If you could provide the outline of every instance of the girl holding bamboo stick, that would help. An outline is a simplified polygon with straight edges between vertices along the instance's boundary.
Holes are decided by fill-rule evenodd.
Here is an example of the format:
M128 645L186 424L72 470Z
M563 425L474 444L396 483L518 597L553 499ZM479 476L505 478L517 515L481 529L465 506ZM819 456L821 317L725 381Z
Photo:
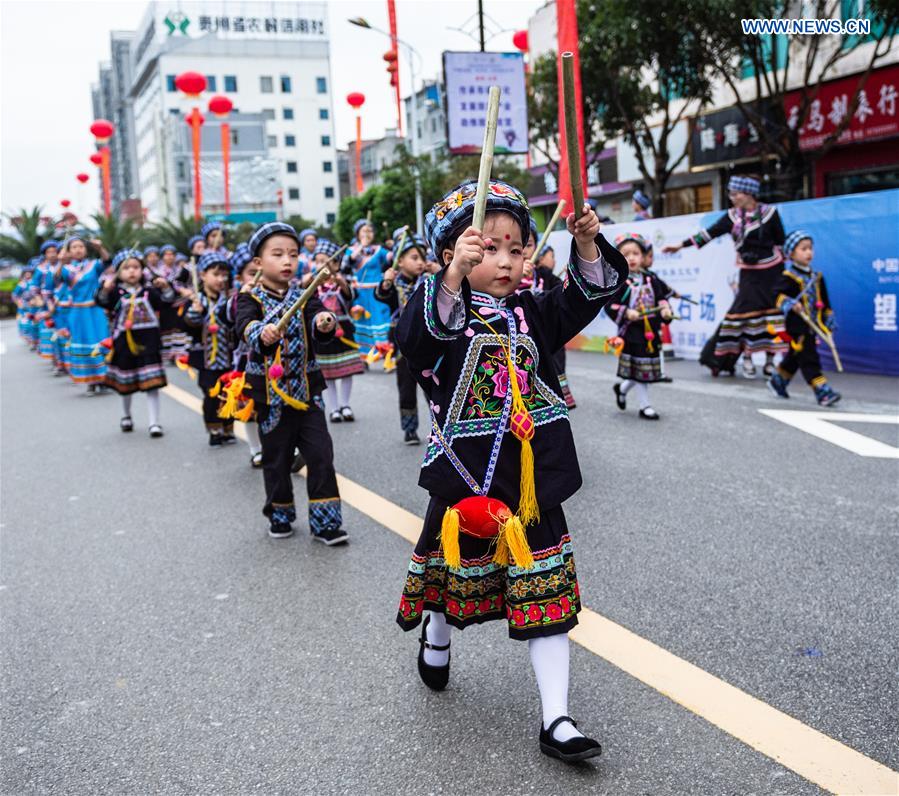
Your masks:
M787 236L783 248L786 265L776 286L776 305L784 314L784 329L777 334L790 348L769 380L767 385L777 397L790 398L786 388L798 369L814 392L817 403L822 406L834 406L842 397L830 386L822 372L817 346L820 336L832 346L832 333L836 327L823 274L812 270L811 265L814 253L812 236L804 231L798 229Z

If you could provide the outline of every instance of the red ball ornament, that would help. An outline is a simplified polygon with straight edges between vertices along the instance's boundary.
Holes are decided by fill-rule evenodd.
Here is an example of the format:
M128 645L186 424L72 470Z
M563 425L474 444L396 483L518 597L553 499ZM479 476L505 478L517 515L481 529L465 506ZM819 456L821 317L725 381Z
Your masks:
M335 337L340 338L344 337L344 330L339 326L338 326L335 332Z
M211 98L208 105L209 111L218 116L223 116L228 114L233 108L233 102L227 97L218 95Z
M70 200L66 199L64 199L60 201L61 206L64 208L68 208L71 204Z
M126 330L131 330L133 327L133 321L128 319L126 319L123 324L123 325Z
M483 496L474 496L463 499L452 507L460 513L460 530L470 536L485 539L495 538L498 534L501 527L513 514L509 507L502 501L495 498Z
M825 305L823 301L818 300L817 302L816 300L815 306L817 310L823 309Z
M209 333L214 335L218 333L219 329L218 325L216 324L210 324L208 327L208 331Z
M394 50L392 50L387 52L383 55L383 59L388 62L396 62L398 58L398 53Z
M107 349L113 349L113 341L112 337L107 337L100 342L100 346ZM188 356L184 355L185 363Z
M45 326L48 328L54 328L55 324L54 320L52 318L48 318L45 322Z
M510 420L510 430L515 437L521 441L529 440L533 438L535 431L535 424L530 414L526 411L522 412L517 412L513 414Z
M89 179L89 175L85 173L80 173L76 175L76 179L82 184L86 183Z
M655 335L652 331L646 331L644 334L645 340L650 341L654 339Z
M102 143L109 139L115 132L115 128L113 124L107 120L103 119L97 119L92 124L90 128L91 134L101 143Z
M347 95L346 99L349 105L358 110L365 102L365 94L358 92L353 92Z
M527 30L519 30L513 34L513 39L512 37L513 44L520 52L527 52L529 48L529 39Z
M187 71L177 76L175 80L175 84L178 90L190 97L198 97L206 88L207 82L206 78L203 74L192 71Z
M91 154L89 159L91 163L98 166L102 164L102 155L98 152L94 152L96 153Z
M282 366L278 364L273 364L268 371L269 378L273 380L279 380L284 374L284 370Z

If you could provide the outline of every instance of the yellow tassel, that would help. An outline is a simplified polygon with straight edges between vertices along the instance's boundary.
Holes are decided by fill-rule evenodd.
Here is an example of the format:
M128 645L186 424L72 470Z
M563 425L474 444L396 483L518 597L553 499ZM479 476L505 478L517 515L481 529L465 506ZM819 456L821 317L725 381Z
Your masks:
M506 522L503 528L503 539L516 566L526 569L532 569L534 565L534 559L528 543L524 526L518 516L512 516Z
M646 335L652 334L652 330L650 324L648 316L644 316L644 329ZM654 346L652 337L646 336L647 344L647 350L650 354L654 352Z
M365 361L370 365L377 361L381 357L380 351L378 351L376 347L372 347L369 351L365 357Z
M175 363L177 368L183 371L189 371L189 366L186 361L182 361L180 357L175 359Z
M337 339L339 339L342 343L348 347L353 349L358 350L360 347L359 343L348 339L345 337L341 337Z
M504 534L503 534L501 529L497 539L496 547L492 561L502 566L508 566L510 558L509 557L509 548Z
M213 398L218 397L221 391L221 379L218 379L215 384L208 392L209 397Z
M255 408L253 399L249 399L243 408L233 413L234 419L244 422L249 422L252 417Z
M272 391L284 401L288 406L301 411L305 411L309 409L308 404L300 400L294 398L289 395L280 387L278 379L273 378L269 375L268 380ZM274 364L281 366L281 347L279 347L276 352Z
M133 337L130 327L133 323L135 308L136 293L132 293L130 300L125 332L126 336L126 340L129 350L133 355L137 355L142 351L144 347L137 344Z
M394 352L392 347L385 356L384 367L385 372L389 372L393 371L396 367L396 363L394 361Z
M460 513L457 509L447 508L442 521L441 532L441 544L446 565L450 568L459 569L461 565L461 557L459 541L460 523Z
M539 521L540 516L536 496L534 474L534 459L532 447L529 440L522 441L521 459L520 500L517 514L524 526Z

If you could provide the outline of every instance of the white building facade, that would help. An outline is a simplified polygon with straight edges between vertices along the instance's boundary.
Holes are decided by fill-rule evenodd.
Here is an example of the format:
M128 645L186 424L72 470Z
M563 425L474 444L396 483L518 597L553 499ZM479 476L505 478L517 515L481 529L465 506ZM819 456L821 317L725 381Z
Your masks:
M183 183L176 174L175 142L171 140L171 119L187 114L194 105L208 118L208 100L214 95L226 95L239 113L264 115L267 155L279 163L280 181L273 188L283 216L300 215L322 224L334 223L338 202L338 179L333 114L326 3L264 2L158 2L150 5L134 38L131 95L134 105L138 191L148 221L177 218L183 207ZM175 87L175 77L188 70L207 76L207 89L198 100L186 99Z

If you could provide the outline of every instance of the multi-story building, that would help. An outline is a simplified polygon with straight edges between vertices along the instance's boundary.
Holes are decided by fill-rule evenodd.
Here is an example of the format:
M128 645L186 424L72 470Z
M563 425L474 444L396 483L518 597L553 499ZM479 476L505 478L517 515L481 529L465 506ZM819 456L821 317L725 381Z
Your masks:
M397 160L397 147L405 143L405 139L399 137L395 128L388 128L382 138L361 141L360 161L363 184L363 191L380 182L380 172ZM354 140L348 144L347 149L338 151L338 172L341 190L345 191L339 198L349 195L357 195L356 184L356 141Z
M128 97L133 105L136 163L131 172L146 216L152 221L177 216L183 209L185 184L177 179L178 135L171 135L171 118L181 118L196 105L208 117L206 106L211 95L222 94L232 99L236 113L261 115L264 122L266 156L278 162L277 184L273 186L273 200L281 196L283 215L302 215L325 224L333 223L337 208L337 170L331 90L327 9L324 2L214 2L181 0L176 4L150 3L130 46L131 77ZM176 77L187 70L207 76L207 91L197 100L186 100L175 86ZM129 169L128 164L113 160L113 171ZM185 187L191 195L187 204L192 207L192 182Z

